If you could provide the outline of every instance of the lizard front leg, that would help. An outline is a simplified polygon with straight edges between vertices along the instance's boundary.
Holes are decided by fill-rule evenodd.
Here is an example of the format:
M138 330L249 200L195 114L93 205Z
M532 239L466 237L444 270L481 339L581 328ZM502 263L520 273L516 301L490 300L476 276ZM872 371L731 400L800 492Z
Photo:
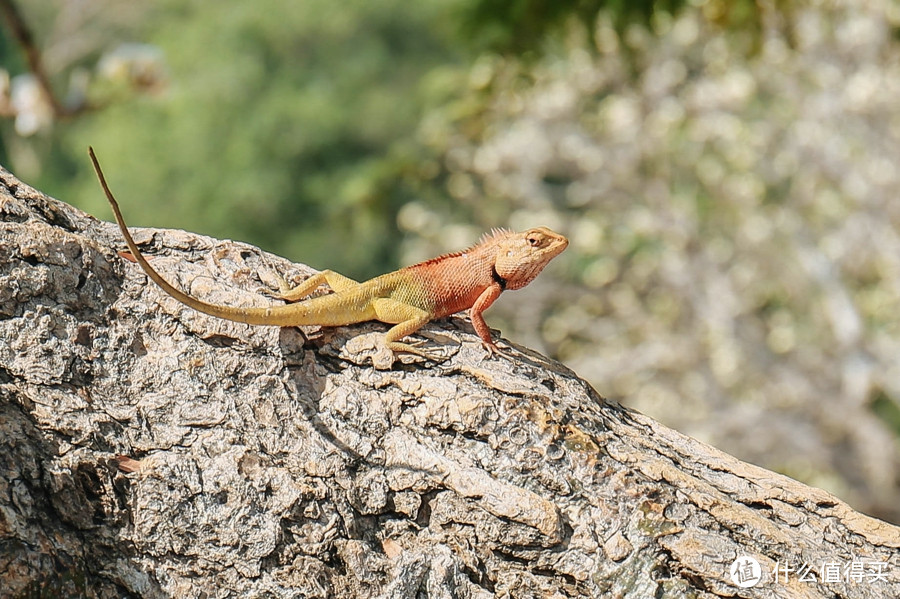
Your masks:
M494 283L483 291L472 306L470 310L470 317L475 330L481 340L483 345L490 355L498 355L509 358L509 356L499 349L492 339L490 334L490 330L483 317L483 313L501 294L503 289L498 283Z
M438 362L444 359L420 349L409 343L400 342L400 339L412 334L431 320L431 314L422 309L391 298L378 298L372 301L377 320L388 323L395 324L385 335L384 339L386 347L395 353L402 352L411 353Z

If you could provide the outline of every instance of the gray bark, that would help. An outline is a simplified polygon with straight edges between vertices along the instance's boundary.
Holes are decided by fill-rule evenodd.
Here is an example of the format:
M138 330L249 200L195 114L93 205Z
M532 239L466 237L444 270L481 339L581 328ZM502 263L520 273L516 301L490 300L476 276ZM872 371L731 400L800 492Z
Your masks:
M216 320L184 307L151 284L136 265L115 254L124 246L115 227L47 197L0 170L0 588L1 596L172 597L816 597L876 598L900 596L900 529L858 513L825 492L740 461L604 399L564 366L517 346L514 361L488 360L465 317L430 324L421 335L450 355L440 366L407 355L390 369L373 369L383 325L375 323L333 329L254 327ZM137 235L163 275L206 300L234 305L262 305L277 272L295 280L311 271L249 246L170 230L140 230ZM728 572L738 556L753 556L763 567L759 586L739 589ZM801 580L795 570L773 579L775 565L813 568L814 581ZM828 582L830 563L847 568L842 582Z

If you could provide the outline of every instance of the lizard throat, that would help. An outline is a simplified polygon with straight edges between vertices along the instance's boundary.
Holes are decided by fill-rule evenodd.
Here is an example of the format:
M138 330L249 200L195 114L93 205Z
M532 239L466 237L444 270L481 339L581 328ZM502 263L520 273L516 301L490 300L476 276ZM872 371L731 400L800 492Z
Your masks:
M496 269L496 267L492 267L491 273L493 281L497 283L500 286L501 290L505 290L507 286L507 279L500 276Z

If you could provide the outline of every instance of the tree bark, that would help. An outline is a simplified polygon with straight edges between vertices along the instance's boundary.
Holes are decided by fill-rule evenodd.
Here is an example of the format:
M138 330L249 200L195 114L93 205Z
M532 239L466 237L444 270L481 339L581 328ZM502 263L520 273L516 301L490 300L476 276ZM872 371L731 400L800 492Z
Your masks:
M124 247L117 229L32 189L0 169L0 588L4 597L628 597L810 597L877 598L900 596L900 529L858 513L831 495L733 458L605 399L562 365L522 348L512 348L516 360L487 360L467 318L457 317L430 324L420 334L450 355L440 366L408 355L390 369L373 368L384 326L376 323L330 329L253 327L206 317L168 297L116 251ZM234 305L262 305L273 301L258 291L274 287L275 273L295 279L312 271L242 244L175 231L146 229L135 233L165 277L205 300ZM761 564L757 586L738 587L755 574L746 556Z

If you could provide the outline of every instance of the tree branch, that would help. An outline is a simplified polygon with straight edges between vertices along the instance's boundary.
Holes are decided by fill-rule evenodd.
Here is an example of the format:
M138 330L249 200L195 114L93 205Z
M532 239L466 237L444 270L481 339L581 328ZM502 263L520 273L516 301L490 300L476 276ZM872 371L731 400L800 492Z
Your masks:
M54 92L49 76L44 66L41 53L35 42L34 36L13 0L0 0L0 11L7 26L24 54L30 71L34 76L44 96L51 108L55 118L60 119L70 118L92 109L89 104L72 107L67 107L59 100Z
M225 322L194 312L152 287L137 266L116 256L123 244L116 229L24 185L0 168L0 456L0 587L12 596L167 597L213 595L288 597L610 597L879 598L900 596L900 529L861 514L825 492L740 461L604 399L564 366L521 348L514 362L484 360L480 342L465 318L429 324L421 335L450 349L452 357L439 367L412 357L391 371L374 371L369 361L384 327L376 324L298 331ZM244 305L269 303L255 289L281 275L311 272L249 246L166 230L136 230L161 273L211 301Z

